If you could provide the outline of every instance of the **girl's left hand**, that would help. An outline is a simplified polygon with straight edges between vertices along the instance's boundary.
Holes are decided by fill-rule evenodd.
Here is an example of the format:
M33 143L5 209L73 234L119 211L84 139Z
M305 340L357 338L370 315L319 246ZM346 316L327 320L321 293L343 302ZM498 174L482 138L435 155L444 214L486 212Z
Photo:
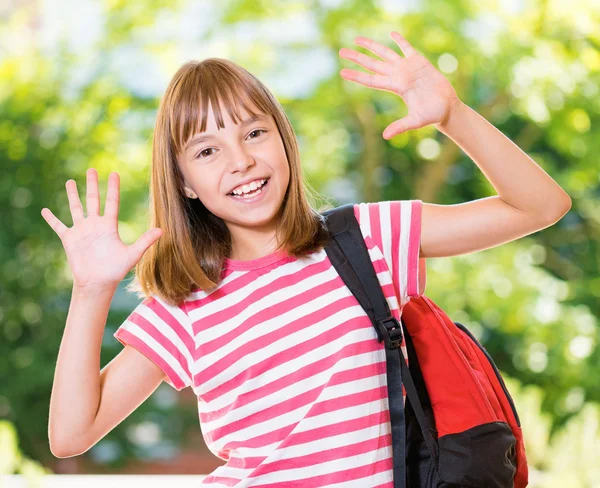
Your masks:
M374 88L395 93L403 99L408 108L408 115L390 124L381 135L387 139L409 130L416 129L432 124L439 128L446 122L452 110L461 104L456 92L449 82L424 56L418 53L406 39L394 30L391 35L406 57L402 57L395 51L372 40L362 37L356 37L355 43L373 52L387 62L380 61L348 48L342 48L339 52L340 56L355 62L376 74L365 73L349 69L342 69L339 74L344 78Z

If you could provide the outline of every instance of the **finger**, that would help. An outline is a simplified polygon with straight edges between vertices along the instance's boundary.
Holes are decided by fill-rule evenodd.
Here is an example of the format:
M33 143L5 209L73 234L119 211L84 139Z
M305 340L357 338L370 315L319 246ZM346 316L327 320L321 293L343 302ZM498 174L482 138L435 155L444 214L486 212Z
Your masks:
M114 172L110 172L108 180L108 185L107 194L104 211L104 215L109 217L117 221L119 209L120 195L120 179L118 173Z
M147 231L135 242L129 246L131 253L133 262L132 266L138 263L141 258L148 248L161 236L163 231L159 228L155 228Z
M93 168L89 168L86 172L86 207L88 216L95 215L99 215L100 202L99 199L98 176L97 171Z
M391 139L394 135L399 135L409 130L418 129L423 125L415 117L409 114L407 116L401 119L395 121L387 127L382 134L383 138L387 140Z
M83 208L79 197L76 182L71 179L66 182L67 193L69 204L70 210L74 224L81 220L85 218Z
M339 50L339 55L344 58L355 62L361 66L375 73L389 75L391 71L391 68L389 64L382 61L376 60L366 55L351 49L343 48Z
M382 45L370 39L360 36L355 39L355 43L371 51L379 56L383 59L391 63L397 63L398 61L403 59L399 54L392 49Z
M402 35L395 31L391 31L391 36L398 45L405 56L408 57L413 55L417 53L416 49L412 47L412 46Z
M391 79L386 76L376 75L345 68L340 71L340 75L344 78L366 86L393 92L393 88L391 85Z
M44 219L61 239L63 235L69 228L63 224L51 211L51 210L47 208L42 208L41 214Z

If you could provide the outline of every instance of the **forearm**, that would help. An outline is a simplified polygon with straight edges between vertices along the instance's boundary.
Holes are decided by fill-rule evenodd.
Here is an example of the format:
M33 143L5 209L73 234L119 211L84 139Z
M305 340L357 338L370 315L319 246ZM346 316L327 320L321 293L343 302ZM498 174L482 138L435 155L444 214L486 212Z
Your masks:
M435 127L455 142L477 165L503 200L512 206L524 212L555 218L564 215L571 205L570 197L543 169L505 135L482 116L465 104L461 102L444 123Z
M115 289L105 289L93 291L84 291L74 287L67 319L58 355L50 401L49 430L51 449L61 451L65 449L75 448L81 437L94 420L100 399L100 353L103 334L109 309Z

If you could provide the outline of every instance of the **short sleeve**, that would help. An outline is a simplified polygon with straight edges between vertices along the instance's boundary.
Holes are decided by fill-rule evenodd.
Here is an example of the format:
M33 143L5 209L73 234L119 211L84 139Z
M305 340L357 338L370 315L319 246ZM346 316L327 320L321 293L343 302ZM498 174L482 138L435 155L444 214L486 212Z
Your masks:
M355 215L364 234L369 235L381 251L390 270L396 291L402 306L411 298L423 295L425 289L426 273L426 265L425 258L419 258L421 231L421 222L422 200L397 200L371 203L354 204Z
M165 382L178 391L192 384L192 376L190 366L192 362L192 351L195 351L191 323L183 306L173 306L153 296L145 299L136 307L116 331L113 336L124 345L129 345L137 350L153 361L165 374Z

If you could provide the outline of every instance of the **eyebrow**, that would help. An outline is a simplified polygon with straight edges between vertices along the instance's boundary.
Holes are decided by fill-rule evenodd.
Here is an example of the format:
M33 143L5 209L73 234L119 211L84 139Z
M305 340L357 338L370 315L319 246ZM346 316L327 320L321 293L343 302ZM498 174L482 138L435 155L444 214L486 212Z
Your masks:
M186 151L192 147L202 142L209 140L215 139L215 136L208 134L201 134L192 138L185 146L184 150ZM240 126L244 126L257 121L267 120L269 116L265 114L258 114L249 118L241 122Z

